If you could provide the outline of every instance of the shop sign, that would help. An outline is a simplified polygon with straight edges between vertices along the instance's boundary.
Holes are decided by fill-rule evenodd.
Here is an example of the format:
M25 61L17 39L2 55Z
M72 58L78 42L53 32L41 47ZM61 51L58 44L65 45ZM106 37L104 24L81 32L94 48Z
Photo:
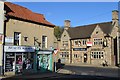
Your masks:
M87 48L73 48L73 51L87 51Z
M25 46L5 46L4 49L5 52L35 52L35 47Z
M92 42L87 42L87 46L92 46Z
M14 38L12 37L5 37L5 43L13 43L14 42Z
M36 54L52 54L52 51L40 51Z

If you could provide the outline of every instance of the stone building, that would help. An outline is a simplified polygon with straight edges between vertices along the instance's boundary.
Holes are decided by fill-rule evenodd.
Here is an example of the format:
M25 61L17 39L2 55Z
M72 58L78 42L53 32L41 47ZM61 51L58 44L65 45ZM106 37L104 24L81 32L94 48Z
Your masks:
M5 19L6 17L4 24L4 52L3 57L0 58L3 59L2 68L1 70L3 70L2 73L9 74L19 73L19 72L23 71L23 70L27 72L28 71L32 71L30 72L37 70L35 69L40 69L41 65L45 67L42 68L45 69L51 70L51 69L53 66L53 64L51 64L52 60L52 47L54 47L54 27L56 26L46 20L43 14L41 14L35 13L30 10L26 8L9 2L5 2L4 5L5 15ZM30 63L29 64L32 66L27 67L27 65L24 66L24 62L26 61ZM38 50L37 52L35 51ZM44 63L43 61L44 58ZM27 69L29 70L26 70Z
M60 58L62 63L74 63L79 64L83 63L87 64L100 65L104 62L102 61L107 61L108 65L115 65L119 64L119 40L118 42L119 36L118 18L118 11L114 10L112 13L112 21L110 22L106 22L93 24L81 26L74 27L70 27L70 22L69 20L65 20L65 26L64 31L61 37L60 45L59 58Z

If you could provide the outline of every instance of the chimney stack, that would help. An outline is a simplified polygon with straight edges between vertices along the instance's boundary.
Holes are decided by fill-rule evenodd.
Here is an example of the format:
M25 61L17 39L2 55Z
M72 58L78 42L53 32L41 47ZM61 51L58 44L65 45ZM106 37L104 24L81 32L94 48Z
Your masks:
M71 21L69 20L65 20L64 25L64 29L67 29L65 30L69 29L71 25L70 24Z
M114 26L116 22L117 24L116 25L118 26L118 22L119 20L118 15L118 11L117 10L113 10L112 13L112 23Z

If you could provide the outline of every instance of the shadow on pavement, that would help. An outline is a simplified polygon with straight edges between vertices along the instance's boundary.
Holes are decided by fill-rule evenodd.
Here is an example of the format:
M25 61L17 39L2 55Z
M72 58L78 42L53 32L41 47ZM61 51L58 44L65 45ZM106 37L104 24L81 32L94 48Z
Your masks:
M109 77L97 76L84 75L80 75L68 74L60 74L52 72L48 73L40 73L25 75L20 75L7 78L1 79L4 80L42 80L40 79L45 80L59 80L63 79L70 80L119 80L120 78Z
M33 73L23 74L17 75L2 79L3 80L59 80L63 79L70 80L120 80L120 76L119 78L115 77L107 77L101 76L87 75L82 75L72 74L74 73L70 74L68 74L56 73L51 71L48 71L44 72L39 72ZM57 70L64 67L65 64L64 64L57 62L56 64Z

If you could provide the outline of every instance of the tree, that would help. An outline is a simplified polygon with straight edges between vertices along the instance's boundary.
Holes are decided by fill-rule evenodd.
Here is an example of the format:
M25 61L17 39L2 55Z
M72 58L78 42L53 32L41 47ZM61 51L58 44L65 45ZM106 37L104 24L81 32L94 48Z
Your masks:
M54 34L57 39L58 40L59 40L63 31L63 28L58 26L57 25L54 29Z

